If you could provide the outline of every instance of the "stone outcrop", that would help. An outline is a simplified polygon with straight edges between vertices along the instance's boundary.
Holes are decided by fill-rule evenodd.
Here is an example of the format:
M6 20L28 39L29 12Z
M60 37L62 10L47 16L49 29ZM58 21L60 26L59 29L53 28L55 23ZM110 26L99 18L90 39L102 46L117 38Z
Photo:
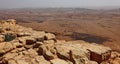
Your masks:
M99 64L97 63L105 64L109 63L118 64L120 63L120 54L116 52L112 52L110 48L105 46L93 43L88 43L84 41L73 41L57 40L54 34L50 33L47 33L43 31L36 31L31 28L27 28L16 24L16 21L12 19L13 20L9 20L5 21L6 20L0 21L0 26L1 26L3 31L0 32L0 64ZM11 26L13 27L7 27L4 25ZM8 30L9 29L11 30Z

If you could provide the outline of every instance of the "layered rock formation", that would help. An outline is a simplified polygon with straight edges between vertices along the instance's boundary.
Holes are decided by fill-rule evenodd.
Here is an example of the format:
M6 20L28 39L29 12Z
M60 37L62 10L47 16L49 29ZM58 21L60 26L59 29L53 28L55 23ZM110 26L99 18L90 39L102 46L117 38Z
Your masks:
M16 24L16 22L14 19L10 19L8 20L4 20L0 21L0 64L101 64L120 64L120 54L116 52L114 52L108 47L107 47L93 43L88 43L84 41L72 41L58 40L56 39L54 34L50 33L47 33L43 31L36 31L31 28L27 28Z

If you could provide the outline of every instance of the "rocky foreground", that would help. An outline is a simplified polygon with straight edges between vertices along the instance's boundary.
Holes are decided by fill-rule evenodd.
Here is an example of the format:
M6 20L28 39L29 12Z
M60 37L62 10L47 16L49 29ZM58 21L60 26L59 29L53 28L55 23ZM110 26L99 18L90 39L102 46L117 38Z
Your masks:
M50 33L47 33L43 31L36 31L31 28L27 28L16 24L16 21L13 19L9 19L11 20L1 20L0 23L0 64L120 64L120 55L118 52L112 51L109 47L105 47L105 46L93 43L88 43L84 41L73 41L57 40L54 34Z

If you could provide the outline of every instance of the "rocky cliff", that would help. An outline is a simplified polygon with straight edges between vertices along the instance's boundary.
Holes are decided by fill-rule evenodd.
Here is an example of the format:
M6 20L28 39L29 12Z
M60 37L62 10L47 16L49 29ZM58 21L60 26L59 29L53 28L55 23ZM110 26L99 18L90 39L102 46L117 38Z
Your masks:
M12 19L8 19L10 20L1 20L0 23L0 64L120 64L120 54L117 52L111 50L111 48L101 45L93 43L88 43L84 41L78 40L80 41L73 41L57 40L54 34L50 33L47 33L43 31L36 31L31 28L24 27L16 24L16 20Z

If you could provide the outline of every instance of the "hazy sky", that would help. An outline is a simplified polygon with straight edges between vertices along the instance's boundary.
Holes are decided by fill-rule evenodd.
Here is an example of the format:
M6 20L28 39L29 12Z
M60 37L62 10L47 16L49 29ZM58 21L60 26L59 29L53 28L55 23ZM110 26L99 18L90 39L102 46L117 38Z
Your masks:
M18 8L33 7L94 7L101 6L99 7L106 6L120 6L120 0L0 0L0 8Z

